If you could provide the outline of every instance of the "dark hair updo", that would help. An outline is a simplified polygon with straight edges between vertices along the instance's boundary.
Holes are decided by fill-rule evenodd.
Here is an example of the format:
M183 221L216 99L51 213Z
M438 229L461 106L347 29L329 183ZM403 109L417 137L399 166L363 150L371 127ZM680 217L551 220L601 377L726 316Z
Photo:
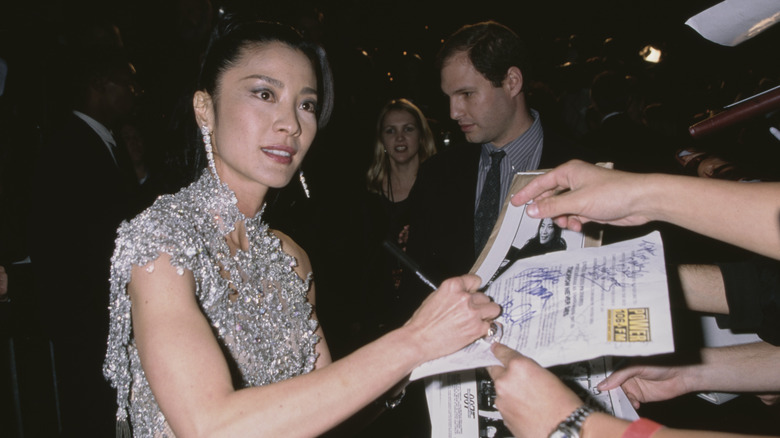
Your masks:
M305 40L300 33L291 26L280 23L238 19L227 15L217 25L212 33L204 58L196 89L205 91L215 99L217 99L220 77L238 61L242 50L253 45L280 42L294 49L300 50L311 62L317 78L318 103L316 112L319 129L326 125L332 112L334 95L332 75L324 50L314 43Z

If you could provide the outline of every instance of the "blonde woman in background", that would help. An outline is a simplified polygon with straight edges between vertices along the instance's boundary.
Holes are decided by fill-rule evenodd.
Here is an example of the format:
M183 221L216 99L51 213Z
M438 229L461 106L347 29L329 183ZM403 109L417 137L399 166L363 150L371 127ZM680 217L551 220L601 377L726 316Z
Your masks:
M407 198L416 178L419 165L436 152L433 136L426 119L421 110L409 100L403 98L389 101L381 110L378 119L372 162L367 175L367 185L369 192L379 194L392 203L400 203Z
M365 265L362 291L358 301L361 310L355 313L359 318L354 325L355 346L363 345L402 325L415 308L411 303L420 304L416 300L402 299L399 293L402 275L402 268L398 260L382 248L382 242L387 239L405 249L409 220L409 194L415 182L420 164L436 152L434 138L426 118L420 109L407 99L396 99L384 104L377 117L376 131L371 164L367 173L365 195L363 205L363 253L362 261ZM427 415L418 415L427 409L421 389L412 386L404 404L390 412L386 412L366 430L366 436L383 437L416 437L420 431L429 430L430 425L417 423L426 420Z
M392 303L400 301L394 298L398 291L401 279L401 267L397 260L382 249L382 242L387 239L405 249L408 226L408 197L416 178L420 164L436 152L432 133L425 117L420 109L407 99L396 99L390 101L380 110L377 121L372 163L367 174L367 194L364 205L364 233L365 251L369 265L367 271L370 277L366 280L378 286L374 291L382 290L381 295L374 292L368 297L369 318L366 322L369 340L383 333L395 322L394 318L406 314L393 308ZM377 308L375 312L370 311L371 307Z

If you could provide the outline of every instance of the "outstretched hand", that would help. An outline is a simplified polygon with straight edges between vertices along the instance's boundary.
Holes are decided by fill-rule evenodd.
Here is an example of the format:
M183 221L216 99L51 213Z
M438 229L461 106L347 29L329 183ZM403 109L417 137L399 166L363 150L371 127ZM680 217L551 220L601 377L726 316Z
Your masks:
M528 215L535 218L553 218L558 226L581 232L582 224L592 221L601 223L626 226L643 224L652 219L640 208L643 197L643 187L642 180L646 175L629 173L603 168L577 160L573 160L535 178L511 198L512 205L518 206L533 201L525 210Z
M606 391L621 387L634 408L638 409L642 403L667 400L693 391L684 377L686 366L661 366L635 365L617 370L596 386L601 391Z
M445 280L436 291L429 295L406 324L407 327L413 329L416 337L420 342L423 362L455 352L488 333L490 322L500 314L501 308L486 295L476 291L481 283L480 277L473 275L465 275Z
M575 393L571 390L555 375L539 365L533 360L502 344L496 343L492 348L494 355L502 362L503 366L493 366L486 368L494 381L496 392L495 406L502 414L504 422L513 434L518 438L547 436L552 430L572 412L583 403Z

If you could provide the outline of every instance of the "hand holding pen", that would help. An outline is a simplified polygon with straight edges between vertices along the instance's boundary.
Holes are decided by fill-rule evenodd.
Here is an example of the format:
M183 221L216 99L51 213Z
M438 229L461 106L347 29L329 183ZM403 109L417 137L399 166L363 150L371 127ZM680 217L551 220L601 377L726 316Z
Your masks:
M435 291L440 287L431 281L421 270L419 265L400 248L388 240L383 242L383 246L401 262L405 267L409 269L425 284ZM501 339L502 333L502 325L492 320L487 334L484 339L490 342L495 342ZM493 320L496 317L501 314L500 306L496 305L500 311L489 319ZM490 297L485 296L491 304L495 304ZM480 297L484 294L479 293Z

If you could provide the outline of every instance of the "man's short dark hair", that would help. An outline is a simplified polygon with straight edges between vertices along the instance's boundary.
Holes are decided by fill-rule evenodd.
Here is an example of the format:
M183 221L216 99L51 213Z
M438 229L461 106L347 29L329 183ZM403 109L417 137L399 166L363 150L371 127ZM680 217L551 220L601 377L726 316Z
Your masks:
M444 44L439 52L437 59L437 65L440 70L448 59L460 52L467 52L471 62L480 73L496 87L500 87L509 68L514 66L520 69L526 81L528 80L527 51L524 44L517 34L505 25L492 21L488 21L460 27Z

